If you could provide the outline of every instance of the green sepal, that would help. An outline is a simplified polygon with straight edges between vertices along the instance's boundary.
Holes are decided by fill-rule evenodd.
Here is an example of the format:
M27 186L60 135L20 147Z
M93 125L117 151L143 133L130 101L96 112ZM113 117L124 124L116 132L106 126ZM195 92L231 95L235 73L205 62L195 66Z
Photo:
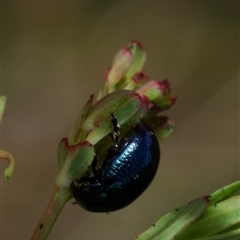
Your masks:
M161 218L150 228L145 232L137 237L136 240L169 240L178 239L177 236L181 233L194 221L200 216L201 216L206 209L209 205L209 201L207 196L203 197L201 197L196 199L189 203L169 213Z
M94 148L93 147L89 142L85 141L72 146L69 145L67 138L65 138L60 142L61 148L65 147L65 150L61 150L62 153L60 163L59 162L60 171L56 179L56 183L57 187L68 188L69 188L71 182L75 180L76 178L80 177L85 173L87 169L91 164L94 158L95 154ZM63 156L66 156L65 160L63 160Z

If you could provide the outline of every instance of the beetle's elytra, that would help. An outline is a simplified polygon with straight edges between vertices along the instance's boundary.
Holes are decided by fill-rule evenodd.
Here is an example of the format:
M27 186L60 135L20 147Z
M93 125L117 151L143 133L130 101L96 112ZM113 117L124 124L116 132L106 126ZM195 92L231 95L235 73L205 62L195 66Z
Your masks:
M91 166L93 172L81 177L72 182L71 187L72 193L78 204L88 211L97 212L108 212L120 209L128 205L136 199L149 185L153 179L157 170L160 158L160 150L158 141L155 135L146 124L140 121L126 133L124 137L119 142L119 127L116 119L112 114L112 122L114 131L113 136L115 145L109 148L107 155L98 169L96 169L96 159L94 159Z

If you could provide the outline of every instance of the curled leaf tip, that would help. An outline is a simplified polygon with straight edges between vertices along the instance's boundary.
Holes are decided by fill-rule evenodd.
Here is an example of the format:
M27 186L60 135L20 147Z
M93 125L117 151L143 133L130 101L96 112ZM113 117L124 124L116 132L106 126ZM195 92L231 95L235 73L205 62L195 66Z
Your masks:
M4 182L7 182L13 174L14 170L14 159L12 155L8 152L3 150L0 150L0 159L3 160L7 160L9 163L9 165L5 168L4 173Z

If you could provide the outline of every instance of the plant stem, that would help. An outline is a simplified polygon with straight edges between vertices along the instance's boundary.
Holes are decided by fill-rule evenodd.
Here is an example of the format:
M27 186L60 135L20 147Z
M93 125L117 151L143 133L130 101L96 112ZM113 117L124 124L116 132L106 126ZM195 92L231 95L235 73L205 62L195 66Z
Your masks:
M63 207L66 203L71 197L71 192L67 189L60 188L56 188L54 193L52 197L49 202L49 203L42 216L33 233L31 240L46 240L51 231L51 230L57 219Z

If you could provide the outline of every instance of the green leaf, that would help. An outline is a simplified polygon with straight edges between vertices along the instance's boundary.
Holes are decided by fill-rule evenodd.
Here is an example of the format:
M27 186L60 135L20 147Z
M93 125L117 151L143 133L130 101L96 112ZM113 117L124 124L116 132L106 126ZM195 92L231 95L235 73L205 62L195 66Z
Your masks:
M94 158L95 154L94 148L93 147L90 143L86 142L85 142L81 144L78 144L71 154L71 163L68 169L68 171L67 173L70 179L73 180L74 180L82 175L84 175L83 174L91 164ZM79 149L78 147L79 145Z
M229 227L232 230L234 230L234 226L239 226L240 222L240 196L236 196L220 202L209 207L201 217L199 218L177 239L178 240L192 239L212 236L220 233L224 231L226 232Z
M61 150L63 154L60 160L59 161L60 169L61 169L56 179L56 183L57 187L62 188L68 188L70 185L72 181L81 176L85 173L87 169L91 164L94 158L95 152L93 146L88 142L87 141L81 142L71 147L68 143L67 138L64 138L60 144L60 146L65 148L65 151ZM67 157L64 161L63 156Z
M122 126L126 121L129 125L136 123L139 119L141 117L147 112L147 103L136 93L132 91L126 90L120 90L110 94L109 94L99 101L92 107L82 125L83 130L88 133L85 139L90 142L94 145L104 137L112 131L112 126L110 118L111 118L111 112L115 115L118 120L118 124Z
M231 197L237 194L240 190L240 181L236 181L216 191L210 195L210 199L211 205L215 204L226 199Z
M137 237L136 240L170 240L177 239L177 236L202 214L205 210L208 207L209 203L208 197L204 196L206 197L201 197L196 199L189 203L175 210L164 216L145 232Z
M240 228L239 228L237 229L236 229L232 231L222 234L215 235L210 237L194 239L191 240L239 240L240 238Z

